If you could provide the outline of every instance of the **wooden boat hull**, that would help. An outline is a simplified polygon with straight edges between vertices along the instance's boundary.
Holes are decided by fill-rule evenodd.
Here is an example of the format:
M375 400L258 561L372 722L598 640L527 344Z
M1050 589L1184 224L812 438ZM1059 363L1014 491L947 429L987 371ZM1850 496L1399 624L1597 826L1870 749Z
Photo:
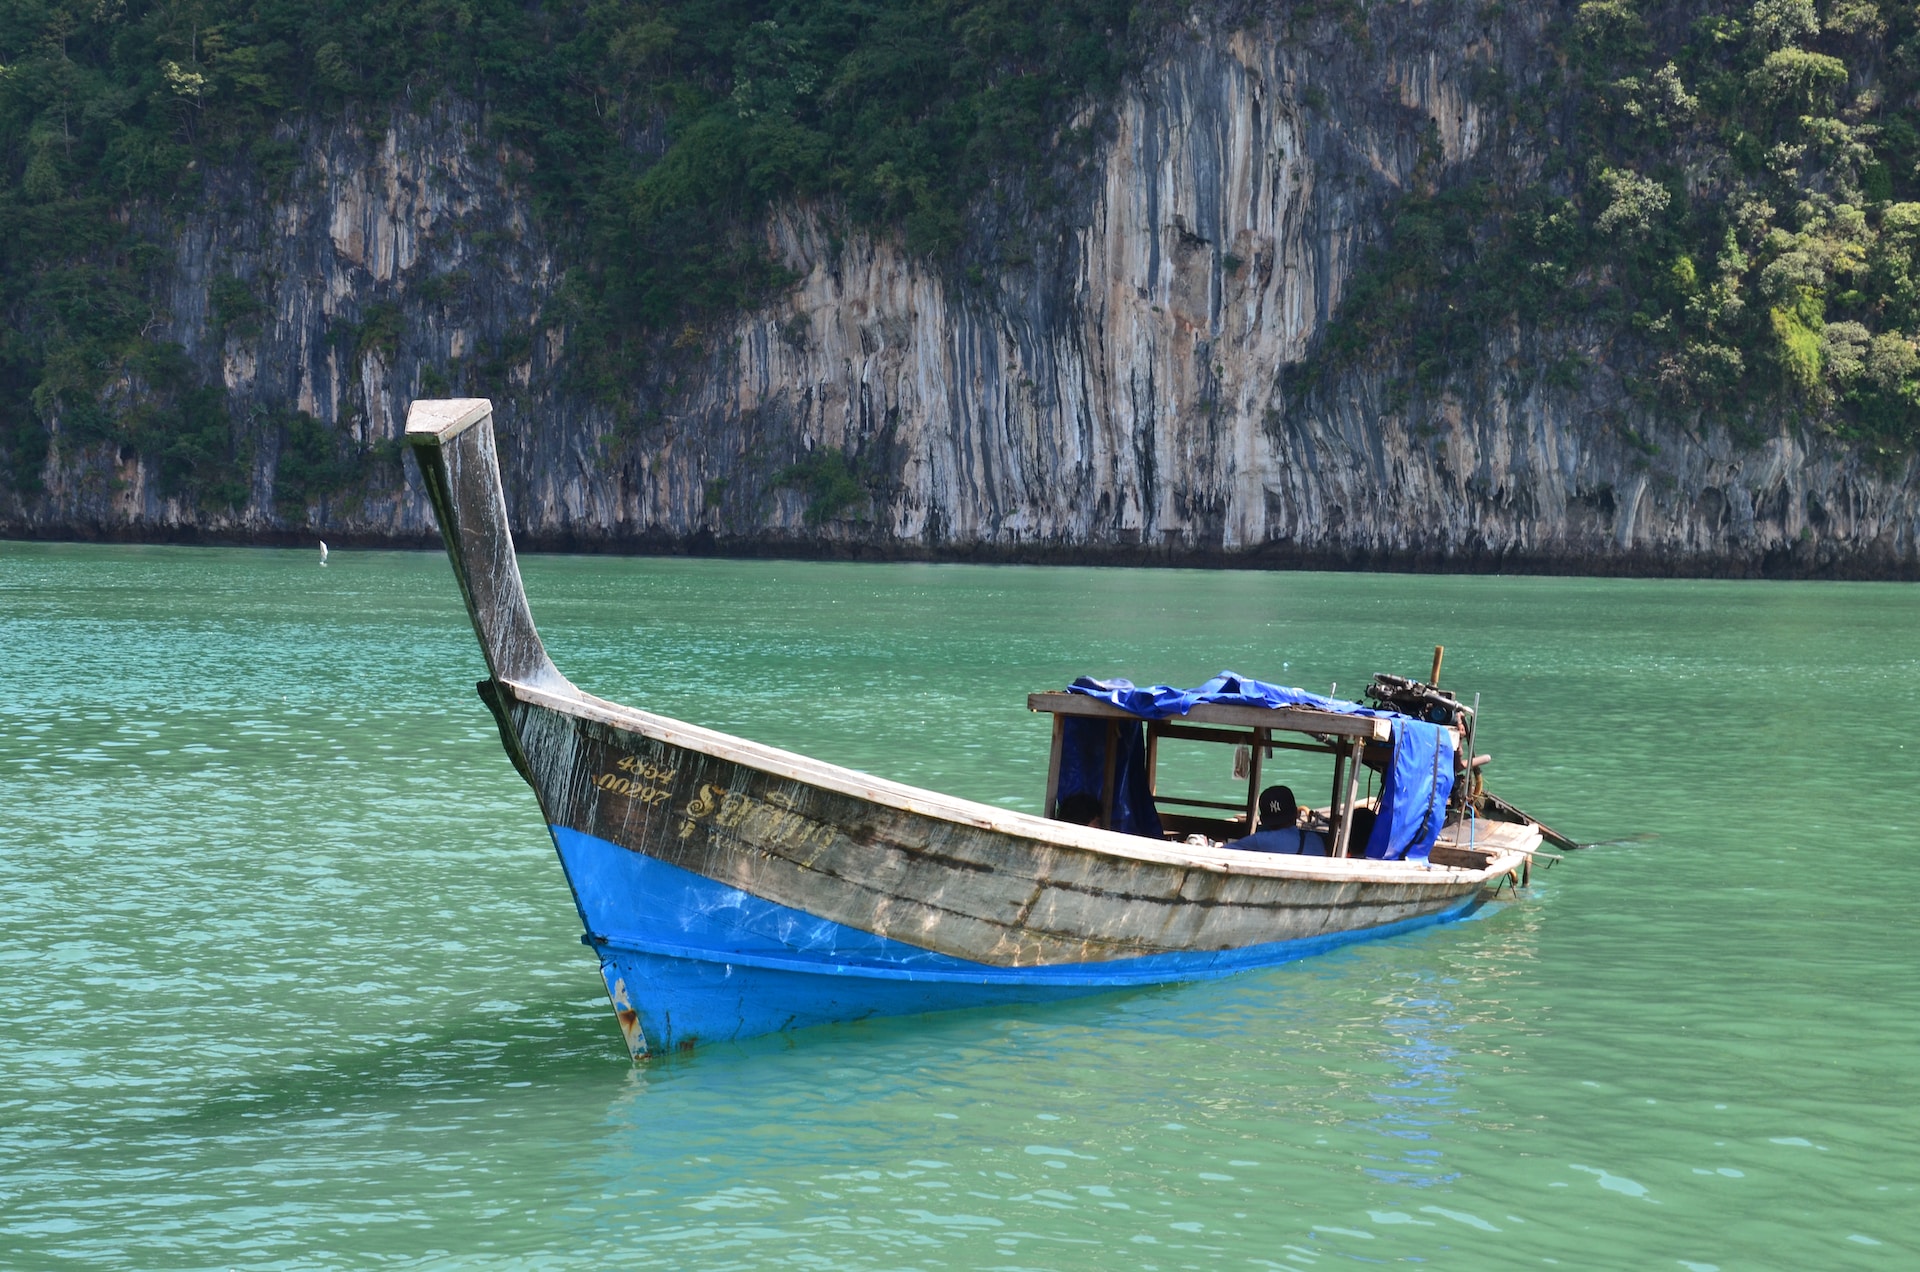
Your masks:
M1396 879L1352 877L1392 870L1391 864L1300 861L1195 848L1136 855L1142 841L940 797L849 773L866 791L838 790L804 773L817 762L716 735L700 740L678 722L535 689L488 685L486 695L521 752L624 1032L635 1055L830 1021L1000 1003L1034 1002L1109 990L1215 977L1464 916L1480 901L1482 880L1473 874L1404 866Z
M649 859L616 845L554 828L560 858L573 884L611 902L609 913L643 931L600 931L591 919L584 940L594 951L627 1043L635 1056L796 1028L882 1016L1056 1000L1124 989L1208 979L1317 954L1355 941L1389 936L1467 916L1479 902L1478 889L1431 913L1385 925L1220 952L1137 957L1100 963L1001 968L940 956L815 917ZM688 907L660 923L662 897Z
M1421 863L1285 857L1179 845L1053 821L907 786L589 696L554 670L534 630L513 554L486 401L416 402L407 429L491 674L480 686L512 762L536 793L627 1041L634 1055L829 1021L995 1003L1033 1002L1112 989L1215 977L1463 916L1479 902L1485 884L1523 866L1524 855L1504 851L1484 870L1434 868Z

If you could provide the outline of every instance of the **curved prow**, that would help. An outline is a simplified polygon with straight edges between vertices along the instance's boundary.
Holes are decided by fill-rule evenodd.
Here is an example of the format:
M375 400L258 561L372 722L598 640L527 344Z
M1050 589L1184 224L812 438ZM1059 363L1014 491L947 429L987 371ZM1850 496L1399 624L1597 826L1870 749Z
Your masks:
M419 399L410 404L405 434L427 489L457 579L492 677L552 689L568 686L546 654L531 617L512 540L494 440L491 402L487 399Z

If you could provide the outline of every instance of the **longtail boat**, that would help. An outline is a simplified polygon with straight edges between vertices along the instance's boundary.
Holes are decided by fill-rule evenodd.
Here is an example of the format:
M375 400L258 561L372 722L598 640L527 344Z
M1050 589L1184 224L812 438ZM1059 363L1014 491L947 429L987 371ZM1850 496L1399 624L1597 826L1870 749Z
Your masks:
M490 674L479 686L512 764L536 794L628 1047L635 1056L821 1023L992 1004L1021 1003L1220 976L1464 917L1504 881L1522 882L1542 843L1542 827L1484 792L1472 746L1476 709L1428 681L1375 678L1372 707L1226 676L1197 692L1139 688L1089 680L1027 700L1053 727L1044 817L923 790L592 696L575 687L548 659L529 610L511 537L487 399L414 401L406 430ZM1297 750L1332 759L1328 805L1305 814L1324 856L1226 848L1254 827L1264 759ZM1245 802L1181 798L1157 790L1156 753L1167 738L1231 744L1248 779ZM1384 778L1378 797L1362 797L1362 772ZM1091 825L1058 819L1073 804Z

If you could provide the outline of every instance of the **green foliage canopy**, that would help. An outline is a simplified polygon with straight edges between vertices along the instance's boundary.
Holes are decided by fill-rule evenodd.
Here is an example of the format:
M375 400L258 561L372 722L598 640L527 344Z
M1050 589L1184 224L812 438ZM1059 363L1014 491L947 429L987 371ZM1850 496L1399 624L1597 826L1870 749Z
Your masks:
M1782 412L1813 420L1890 458L1920 444L1920 382L1914 372L1920 328L1920 143L1911 107L1920 91L1920 4L1905 0L1760 0L1756 4L1656 0L1588 0L1562 12L1553 37L1567 72L1519 88L1487 75L1482 104L1547 161L1540 181L1510 189L1484 177L1442 189L1430 168L1393 213L1388 244L1364 268L1332 326L1318 374L1394 346L1410 352L1417 382L1431 385L1475 362L1490 331L1509 325L1595 329L1618 351L1640 350L1651 373L1639 380L1648 404L1680 418L1720 417L1738 424ZM1563 366L1537 368L1545 380L1569 379Z
M917 251L950 253L965 234L964 208L999 176L1040 170L1059 147L1066 107L1112 88L1153 9L1120 0L501 0L13 0L0 8L0 343L0 477L30 488L44 460L51 421L76 444L110 440L151 452L160 434L135 428L136 401L178 410L198 383L151 377L154 278L166 252L129 229L128 205L193 201L211 164L251 162L269 191L284 191L298 152L275 127L294 114L450 89L485 101L496 133L529 157L538 213L570 266L562 297L582 375L610 399L628 389L633 355L663 332L694 328L757 297L781 278L750 232L772 200L837 199L862 223L898 228ZM189 440L168 439L170 488L240 497L238 439L195 424ZM230 278L211 297L220 330L245 338L259 322L259 300ZM328 469L302 425L296 466L311 480ZM360 340L391 341L391 313L367 314Z

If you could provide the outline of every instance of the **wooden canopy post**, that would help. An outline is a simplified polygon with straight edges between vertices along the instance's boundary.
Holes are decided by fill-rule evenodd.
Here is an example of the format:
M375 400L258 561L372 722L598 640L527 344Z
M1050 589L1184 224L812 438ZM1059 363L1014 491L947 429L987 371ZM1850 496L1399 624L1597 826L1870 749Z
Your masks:
M1436 645L1434 649L1434 653L1431 671L1428 683L1429 687L1438 688L1444 651L1444 646Z
M1250 749L1247 810L1248 834L1253 833L1260 829L1258 822L1258 797L1260 788L1263 754L1270 731L1257 727L1253 732L1253 743Z
M1063 751L1065 716L1056 713L1053 717L1050 758L1043 804L1043 815L1049 818L1058 817L1058 791Z
M1333 854L1337 858L1344 858L1347 854L1350 837L1353 812L1358 794L1358 778L1364 741L1356 736L1351 743L1346 797L1341 811Z
M1333 833L1338 824L1343 804L1342 799L1342 791L1345 772L1346 752L1336 750L1332 790L1330 797L1328 833Z

